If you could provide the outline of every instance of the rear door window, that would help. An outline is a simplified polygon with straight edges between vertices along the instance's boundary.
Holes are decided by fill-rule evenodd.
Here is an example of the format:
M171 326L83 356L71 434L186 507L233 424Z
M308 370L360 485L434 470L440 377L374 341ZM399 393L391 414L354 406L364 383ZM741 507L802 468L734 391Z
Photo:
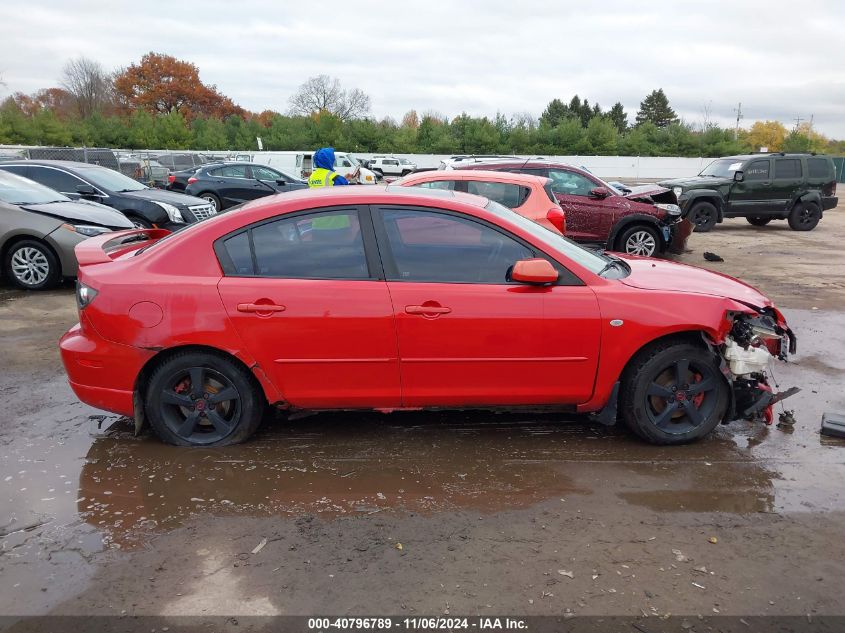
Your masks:
M802 177L802 168L800 159L784 158L780 159L775 159L774 176L777 179L794 179Z
M218 177L235 178L248 178L247 169L249 168L245 165L228 165L210 172L213 175Z
M530 189L527 187L509 183L505 183L484 181L473 181L467 181L467 192L471 194L480 195L512 209L520 207L526 201L530 194Z
M281 174L265 167L251 166L253 178L261 180L275 181L278 180L285 180Z
M30 169L28 177L33 180L62 193L77 193L77 186L86 184L80 179L66 172L54 168L32 165Z
M428 189L449 190L455 190L456 186L456 181L452 180L440 180L436 181L424 182L414 186Z
M217 252L226 275L300 279L368 279L370 275L357 209L343 209L285 217L259 225L222 241L224 254Z

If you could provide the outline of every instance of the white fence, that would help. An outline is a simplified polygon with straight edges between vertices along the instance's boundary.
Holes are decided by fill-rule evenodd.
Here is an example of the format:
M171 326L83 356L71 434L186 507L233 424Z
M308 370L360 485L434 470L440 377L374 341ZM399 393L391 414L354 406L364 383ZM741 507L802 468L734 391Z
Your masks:
M603 179L633 182L694 176L699 173L714 158L705 158L616 156L558 156L544 155L545 158L585 168ZM265 154L271 152L241 151L218 151L210 152L191 150L113 150L122 154L148 155L198 153L231 160L244 160L247 156L254 160L256 155ZM450 158L450 155L421 154L389 154L401 158L406 158L421 168L437 168L442 160ZM31 148L23 146L0 146L0 155L21 152ZM349 152L360 158L371 158L378 154ZM81 158L68 156L66 160L84 160ZM305 149L302 153L311 154L315 149ZM519 156L524 159L537 156ZM82 151L68 148L68 151Z
M543 158L586 168L592 173L604 179L615 179L628 181L651 180L693 176L697 174L715 158L611 156L556 156L544 155ZM421 168L436 168L442 159L448 159L450 155L414 154L390 154L399 158L406 158ZM371 158L373 154L353 153L357 158ZM533 158L534 156L521 156L521 158Z

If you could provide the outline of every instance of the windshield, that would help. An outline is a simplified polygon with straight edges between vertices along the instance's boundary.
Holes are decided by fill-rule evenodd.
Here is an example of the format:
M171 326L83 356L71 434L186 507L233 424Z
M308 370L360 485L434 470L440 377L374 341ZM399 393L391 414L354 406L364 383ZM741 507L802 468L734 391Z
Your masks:
M606 269L613 259L583 247L565 237L553 232L538 224L520 215L493 201L489 201L486 208L516 224L534 236L565 254L570 259L594 273L599 274Z
M346 158L351 162L352 166L359 166L360 164L359 160L355 157L351 155L346 155L345 158Z
M742 161L735 159L722 159L711 162L698 176L704 176L724 178L733 178L733 173L741 169Z
M71 200L67 197L47 187L17 175L0 170L0 200L4 202L17 205L30 204L43 204L55 202L66 202Z
M402 159L399 159L400 164L407 165L412 164L410 161L404 158L400 158Z
M87 167L76 169L80 174L96 186L100 188L116 192L137 191L147 189L144 185L116 171L102 167Z

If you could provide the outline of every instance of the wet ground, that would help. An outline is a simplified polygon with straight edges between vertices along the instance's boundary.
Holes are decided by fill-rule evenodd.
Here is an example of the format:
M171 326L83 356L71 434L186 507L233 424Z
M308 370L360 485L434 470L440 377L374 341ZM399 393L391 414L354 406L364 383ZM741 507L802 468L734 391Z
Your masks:
M822 412L845 410L845 256L837 246L845 235L845 214L829 213L818 230L800 235L775 226L759 229L736 219L705 235L695 234L683 260L700 266L704 249L720 254L726 261L708 267L746 278L782 304L799 340L799 353L788 365L778 364L775 377L783 388L797 384L803 391L784 403L797 420L793 429L734 422L698 444L668 449L644 445L620 430L598 427L581 418L547 415L474 413L322 414L268 425L249 444L223 449L191 450L167 446L148 436L134 438L126 421L77 403L65 382L56 351L56 338L76 320L71 288L30 295L0 288L0 614L458 614L575 614L584 615L842 614L845 569L845 442L818 435Z

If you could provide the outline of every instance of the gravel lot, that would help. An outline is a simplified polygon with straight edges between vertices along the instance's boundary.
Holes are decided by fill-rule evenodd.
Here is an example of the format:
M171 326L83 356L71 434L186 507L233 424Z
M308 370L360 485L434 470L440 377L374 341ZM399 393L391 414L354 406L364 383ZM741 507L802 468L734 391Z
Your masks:
M676 259L743 278L769 294L784 310L799 339L799 354L775 374L782 389L797 384L803 391L785 402L798 421L793 431L735 421L692 447L662 448L643 445L620 430L598 428L579 418L479 413L323 414L270 425L248 444L225 449L189 450L166 446L151 437L132 438L127 422L80 404L66 385L55 341L77 319L71 287L33 295L0 288L0 615L47 614L492 614L665 615L843 615L842 589L845 573L845 442L818 435L823 411L845 412L845 253L845 208L829 212L815 231L797 234L780 222L761 229L735 219L690 239L691 252ZM725 262L705 263L703 251L718 253Z

